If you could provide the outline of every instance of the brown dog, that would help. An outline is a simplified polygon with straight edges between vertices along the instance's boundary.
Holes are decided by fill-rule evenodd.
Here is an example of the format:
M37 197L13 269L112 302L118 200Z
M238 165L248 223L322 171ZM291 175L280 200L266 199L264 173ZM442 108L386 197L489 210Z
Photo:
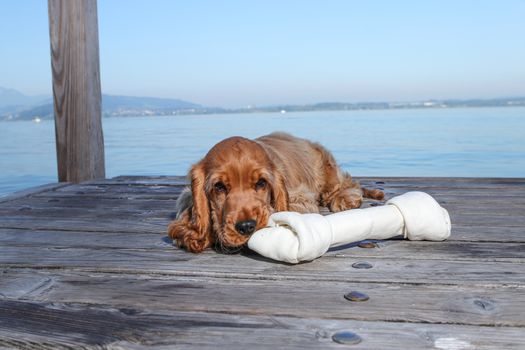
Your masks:
M331 154L321 145L283 133L274 133L254 140L237 137L228 138L215 145L201 161L192 167L189 176L191 180L191 190L183 192L177 202L177 218L168 226L168 232L171 238L177 241L178 245L192 252L200 252L213 245L225 252L233 251L243 246L254 231L266 226L270 215L277 211L295 211L303 213L319 213L319 205L326 206L333 212L360 207L363 196L376 199L383 199L383 192L376 190L366 190L353 180L350 175L339 168Z

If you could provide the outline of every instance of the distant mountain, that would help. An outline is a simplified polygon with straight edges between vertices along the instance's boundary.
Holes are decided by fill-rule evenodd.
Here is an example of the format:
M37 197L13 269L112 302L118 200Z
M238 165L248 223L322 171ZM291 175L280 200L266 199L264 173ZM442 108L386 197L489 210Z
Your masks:
M102 94L102 108L104 112L122 109L185 109L200 108L203 106L193 103L177 99L173 99L149 97L136 97L112 95L108 95Z
M37 117L43 119L53 119L54 113L53 104L49 103L42 105L27 109L14 113L9 113L8 115L4 115L4 119L25 120L29 120L33 119Z
M355 103L335 102L324 102L315 104L295 105L282 105L253 107L225 110L216 113L242 113L277 112L283 113L290 112L323 111L363 110L411 109L418 109L472 107L525 107L525 97L514 97L510 98L480 99L458 100L430 100L406 102L359 102Z
M166 115L179 114L185 111L193 111L202 109L203 107L194 103L177 99L146 97L118 96L102 94L102 112L104 116ZM18 105L16 108L6 107L0 110L0 119L19 120L29 120L38 117L42 119L48 119L53 118L53 105L51 101L45 101L47 103L35 106L27 106L21 109Z
M205 114L270 112L276 113L316 111L363 110L410 109L423 108L427 109L434 108L481 107L525 107L525 97L499 98L492 99L446 100L430 100L406 102L359 102L355 103L335 102L324 102L315 104L295 105L279 105L228 109L217 107L206 107L190 102L177 99L108 95L102 94L102 113L104 117L125 116L147 116ZM37 97L25 96L15 90L0 88L0 101L3 101L4 105L0 104L0 120L31 120L36 118L53 119L53 106L50 98L43 102L31 104ZM17 102L26 104L16 105L6 105L4 104Z
M26 95L14 89L11 89L0 87L0 108L1 110L9 108L13 108L27 106L35 106L33 105L44 103L45 100L50 99L50 97L45 95L31 96Z

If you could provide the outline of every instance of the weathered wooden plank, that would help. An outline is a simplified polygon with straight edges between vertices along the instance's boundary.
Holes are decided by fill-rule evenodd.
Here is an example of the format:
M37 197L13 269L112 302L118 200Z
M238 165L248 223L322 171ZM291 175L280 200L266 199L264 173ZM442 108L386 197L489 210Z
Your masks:
M481 188L491 188L495 187L502 188L513 186L525 185L525 178L468 178L446 177L370 177L354 176L353 178L358 181L363 185L377 187L389 186L410 188L411 187L421 187L466 188L470 187ZM108 179L98 182L107 184L116 183L150 184L153 183L160 184L179 183L187 180L187 176L144 176L123 175Z
M176 199L179 195L185 186L173 185L156 185L152 186L136 185L124 185L120 186L108 185L79 185L77 186L68 186L68 189L63 191L54 191L46 193L43 197L62 198L70 197L85 198L119 199Z
M28 211L36 209L51 211L56 211L74 209L90 210L92 212L96 210L102 212L107 211L128 213L145 212L153 213L158 216L174 211L176 200L172 199L166 200L156 200L152 199L134 200L125 199L89 198L67 197L62 198L56 197L49 198L43 197L33 197L29 199L14 200L8 203L0 204L0 210L17 212L15 211Z
M45 192L29 197L18 199L13 199L7 203L0 203L0 209L11 209L15 210L20 208L65 209L73 208L106 210L107 209L121 209L125 210L129 209L140 210L173 210L175 206L175 200L180 195L180 190L176 190L171 198L159 200L157 199L129 199L121 194L109 198L100 196L89 195L70 196L72 195L59 196L55 193L49 196ZM468 201L450 202L442 203L452 215L485 216L489 215L495 217L524 216L525 208L525 201L521 203L514 201L483 203ZM365 200L362 207L365 208L378 205L379 202L371 200ZM329 213L326 209L324 212Z
M166 202L166 208L158 209L154 210L150 209L129 207L130 208L114 207L98 207L96 202L92 203L95 207L89 208L87 204L86 207L79 206L75 207L74 206L55 208L57 207L35 206L29 201L24 204L13 205L8 208L0 207L0 215L4 218L20 218L20 220L31 220L38 221L43 218L47 218L51 220L54 218L72 218L79 219L83 218L88 219L102 219L107 218L124 219L133 221L135 220L140 221L144 218L151 219L166 219L166 225L174 212L175 201Z
M327 253L329 255L335 255L339 257L366 258L404 258L408 260L431 259L457 261L493 261L525 263L525 244L521 243L501 243L461 242L455 242L451 241L439 242L412 241L402 240L389 240L376 243L377 247L370 249L363 249L349 245L352 248L344 249L348 246L336 247Z
M110 198L106 197L85 195L81 196L73 196L69 195L61 196L54 194L48 196L44 193L29 198L14 199L7 203L0 203L0 209L19 209L22 207L30 207L46 209L75 208L98 209L139 209L164 210L173 209L179 193L167 199L131 199L121 195ZM492 216L505 217L522 215L525 210L525 204L515 203L496 203L479 203L473 204L472 202L450 203L441 204L452 214L478 216L484 216L488 214ZM379 205L378 202L371 200L365 200L362 208ZM326 209L323 213L329 213Z
M118 194L117 198L122 198L123 193L127 193L130 198L147 198L149 193L151 198L173 198L172 195L178 195L181 189L186 182L182 177L166 177L154 178L150 182L148 177L136 177L140 180L134 180L130 182L120 178L109 180L98 180L87 182L77 186L71 186L57 193L48 193L48 195L56 196L62 194L70 197L72 192L77 196L88 196L95 195L101 198L110 197L114 197ZM472 199L476 199L476 207L470 207L478 209L480 204L485 204L487 208L493 208L497 206L508 204L508 206L520 208L525 206L525 201L513 197L509 199L501 195L506 194L513 196L522 193L524 188L518 180L514 180L518 185L499 188L460 188L461 192L456 188L413 188L412 179L402 179L398 189L394 183L391 190L387 188L387 195L393 196L413 189L423 190L432 194L439 200L447 204L453 204L464 205L470 203ZM474 181L479 180L483 183L488 183L482 179L473 179ZM443 184L447 184L449 179L443 179ZM428 181L423 183L420 187L425 187ZM467 185L471 182L463 182ZM476 198L469 198L474 195Z
M164 218L169 219L169 215L174 213L173 209L175 205L175 201L166 202L165 208L159 208L155 210L142 208L128 207L100 207L98 202L91 202L92 206L90 209L88 202L84 208L80 205L76 206L51 207L32 205L32 201L28 201L23 204L12 205L8 208L0 207L0 216L7 218L11 217L13 218L18 217L22 220L25 218L37 221L41 218L69 217L78 219L83 218L104 218L113 216L118 219L132 219L136 216L140 217L155 218Z
M72 205L66 208L49 208L36 206L26 205L22 202L11 205L7 209L0 206L0 228L12 228L38 230L57 230L82 231L155 233L160 234L165 232L168 224L174 216L175 204L173 200L166 202L165 211L159 202L147 209L148 201L137 202L138 208L131 205L124 207L100 205L95 201L86 204L86 208L82 208L82 204ZM464 215L451 213L453 228L450 241L458 240L467 241L482 241L523 242L525 229L525 217L518 214L506 216L499 216L475 214Z
M459 214L452 212L450 216L452 224L475 227L478 226L494 226L503 228L506 227L525 227L525 215L518 214L505 216L486 214Z
M514 202L510 203L476 203L470 202L452 203L448 202L446 203L441 203L441 206L445 207L451 215L472 216L472 217L489 215L493 217L506 217L523 216L525 212L525 203L518 203Z
M460 188L428 187L415 188L412 186L397 187L385 185L384 187L387 197L397 195L409 191L417 190L426 192L436 196L446 196L458 198L479 198L485 195L495 196L493 198L510 198L519 197L519 195L525 193L525 185L520 185L497 188ZM140 191L141 189L152 188L157 194L162 194L167 192L171 192L173 187L183 187L187 186L187 182L165 183L158 183L154 182L151 184L136 182L138 183L109 183L98 181L93 181L67 187L57 192L73 192L82 191L80 192L92 191L96 193L101 193L122 192L127 190L132 191Z
M65 188L59 189L55 192L64 193L76 192L74 194L87 194L84 192L90 192L90 194L101 194L114 192L115 193L126 193L130 192L143 193L149 193L147 192L170 194L180 192L187 185L161 184L150 185L138 184L124 184L120 185L112 184L96 184L82 183L80 184L72 185Z
M12 222L19 218L21 222L34 222L37 226L43 218L46 221L51 221L55 219L70 218L77 220L82 218L91 219L101 219L110 218L134 221L147 221L151 220L163 223L167 226L168 222L175 216L175 200L168 200L163 207L161 203L156 203L156 207L147 208L148 202L136 203L142 206L138 208L132 205L118 207L114 206L106 207L96 201L87 201L84 208L81 204L61 207L33 205L30 201L26 202L17 203L8 207L0 206L0 216L4 217L0 223L0 227L5 227L6 222ZM449 212L452 224L456 225L476 227L525 227L525 216L518 212L513 214L503 215L497 215L478 213L467 213ZM85 223L89 227L90 223L89 221ZM46 225L50 225L53 222L47 222ZM24 227L18 225L15 227ZM53 227L59 229L61 227Z
M10 301L1 301L0 309L0 346L22 348L118 348L141 349L147 348L160 349L173 348L196 349L214 349L218 347L232 349L256 349L279 348L296 349L343 348L331 340L331 336L338 331L347 329L358 333L363 339L359 345L351 347L358 349L411 349L426 348L449 349L522 349L523 329L511 327L480 327L457 325L369 322L346 320L316 319L300 319L287 317L240 315L188 312L155 313L138 310L132 306L120 309L64 304L50 304Z
M137 204L142 200L161 202L166 200L175 201L179 195L183 187L177 186L156 186L149 188L146 186L104 186L103 187L81 186L83 187L72 186L68 186L66 191L50 191L33 196L30 200L35 200L49 201L51 207L63 207L62 202L80 202L85 201L87 206L91 203L99 203L117 201L138 201ZM495 217L518 216L522 217L521 213L525 210L525 201L520 198L501 198L487 195L476 199L461 197L452 197L437 195L436 199L453 214L460 214L477 215ZM367 207L371 205L377 205L377 202L370 200L366 200L362 207ZM173 204L165 204L165 209L174 208ZM30 203L22 203L20 200L18 203L22 205L30 205ZM0 207L9 208L8 203L0 206ZM482 224L486 226L487 222Z
M53 183L32 187L28 189L21 190L4 196L0 196L0 204L10 202L22 200L26 200L28 196L29 197L41 193L54 190L63 187L70 185L67 183L62 183Z
M41 197L50 199L59 198L57 199L73 198L91 200L119 199L136 200L176 200L184 187L170 186L174 188L167 191L162 191L158 189L150 191L146 189L111 191L106 190L92 193L85 190L66 192L60 192L52 191L40 194L36 194L35 197ZM500 198L493 194L491 195L486 195L475 198L457 197L452 197L444 195L434 195L435 199L446 208L449 206L462 208L466 210L474 211L476 209L490 213L491 212L501 215L505 214L505 209L521 209L525 208L525 204L519 197L507 198ZM378 203L372 205L379 205L384 204L384 201L365 200L365 203ZM495 211L493 208L502 208ZM393 197L393 195L386 198Z
M486 195L480 196L476 198L472 198L443 195L434 195L434 197L438 203L445 207L449 205L454 205L468 209L474 210L478 205L481 208L492 208L493 211L500 212L504 212L505 208L522 208L524 204L519 197L515 197L511 199L502 197L502 199L494 194L490 195ZM499 210L494 210L494 208L498 208L503 207Z
M512 200L515 195L523 194L525 185L516 179L509 186L509 182L499 181L493 183L485 181L470 183L472 182L461 182L457 183L445 178L440 180L438 184L429 181L417 182L410 178L402 178L393 183L384 183L381 180L379 185L369 181L363 184L369 187L381 188L386 189L387 198L409 191L417 190L427 192L435 196L440 200L449 203L463 203L471 199L470 197L474 194L476 201L476 205L485 204L493 208L497 205L504 204L508 201L507 195L510 195ZM149 185L156 186L156 196L165 196L166 194L162 192L162 188L168 188L168 192L170 186L183 186L188 184L186 179L179 177L163 177L150 179L149 177L134 177L130 180L126 177L101 181L92 181L84 184L96 185L109 187L115 185L119 185L121 189L115 189L120 192L125 186L129 186L133 192L132 186L140 185L145 186ZM106 189L106 196L111 195L112 190ZM519 204L525 207L525 201L521 200ZM487 179L471 179L474 181ZM77 190L82 192L82 188ZM171 195L170 191L167 195ZM512 203L516 205L519 203Z
M120 232L82 231L67 231L20 229L0 229L0 243L5 246L24 246L74 248L141 249L152 249L165 248L173 251L171 240L166 236L166 230L161 227L155 229L159 232L131 232L127 230ZM499 244L467 244L466 249L467 254L462 258L481 259L491 258L499 260L502 256L511 259L521 259L525 258L520 249L523 244L514 247L511 243L525 243L525 234L522 229L511 234L507 233L501 234L502 228L494 228L493 232L484 227L485 233L478 236L474 235L468 227L466 233L462 233L459 227L455 227L454 234L450 240L438 243L412 242L405 242L405 245L392 247L397 241L378 241L379 248L368 253L378 257L387 258L393 257L401 258L408 253L417 259L428 259L428 254L436 254L436 258L441 259L445 258L451 259L452 252L448 252L449 248L455 251L461 250L464 244L452 242L470 242L474 241ZM366 252L354 247L347 252L357 257ZM481 250L484 254L478 255ZM414 251L421 251L415 254ZM443 257L443 252L447 254Z
M114 215L113 219L123 219L131 222L145 217L149 219L157 218L164 219L166 224L174 216L175 196L167 200L117 198L116 199L93 197L70 196L64 197L34 197L15 200L8 203L0 204L0 209L4 217L21 215L27 218L15 221L14 227L70 229L66 227L53 227L51 220L59 216L68 216L75 219L73 229L93 230L92 225L95 220L89 220L84 224L78 223L77 218L93 216L97 218L96 225L102 216ZM493 203L484 207L478 203L474 204L451 206L448 202L445 206L449 209L454 227L450 240L496 241L494 240L523 242L525 230L520 226L524 223L525 218L522 214L525 209L525 205L521 208L504 207L501 203L496 211ZM46 223L29 220L29 226L21 225L28 222L27 216L46 217ZM150 232L159 233L159 228L155 225ZM143 224L139 221L136 226L141 228L139 232L143 232ZM62 223L63 220L59 218L55 223ZM74 208L82 210L70 212ZM119 224L117 226L120 230L123 225ZM110 228L116 226L109 224ZM123 217L129 214L129 218ZM160 220L161 226L164 221ZM92 209L100 212L90 211Z
M98 38L97 7L96 0L49 0L49 22L55 122L58 173L59 181L78 182L90 179L105 177L104 154L104 146L101 119L101 95Z
M522 227L502 227L496 226L492 227L488 226L474 226L470 225L466 226L455 224L453 229L452 234L448 240L451 241L465 241L470 242L474 241L483 242L500 242L504 243L517 242L525 243L525 229Z
M45 274L32 272L14 273L9 272L3 273L1 285L5 284L9 290L12 284L10 280L14 278L16 285L28 286L41 274L49 278L20 296L25 300L35 300L39 302L105 305L120 309L132 304L135 309L159 312L168 311L189 311L259 315L286 316L302 318L323 318L374 321L403 322L525 327L525 295L521 288L508 287L486 288L467 286L417 285L330 281L323 283L313 280L292 281L288 280L256 280L201 277L171 277L157 278L122 275L92 274L65 274L61 273ZM350 302L343 297L352 289L366 293L371 298L366 302ZM21 281L23 274L27 283Z
M67 231L45 230L9 229L0 229L0 245L18 247L16 246L35 247L62 248L80 248L103 249L154 249L165 248L171 250L175 249L172 244L172 241L166 235L166 231L161 234L144 233L114 232L86 231Z
M166 232L169 218L164 219L152 218L144 214L142 218L136 218L132 221L122 217L113 219L109 217L103 219L94 217L63 217L58 215L38 218L28 216L4 216L0 222L0 228L10 228L36 230L54 230L77 231L82 230L84 231L142 233L149 233L160 234Z
M85 248L18 246L1 246L0 251L0 267L9 268L62 269L71 269L97 272L151 274L186 276L199 276L273 280L277 279L300 280L391 283L472 285L488 287L504 285L519 287L525 285L525 273L524 264L518 263L484 261L480 259L451 261L435 259L431 254L427 254L428 259L413 259L385 257L380 258L356 256L334 252L312 262L292 266L271 261L248 251L242 254L228 255L219 254L212 251L197 255L174 249L163 248L143 250L133 249L89 249ZM352 264L359 261L367 261L374 267L370 269L355 269Z
M463 189L459 190L453 189L421 189L420 191L426 192L435 198L439 202L445 202L453 200L456 201L468 200L470 202L480 201L487 202L493 201L497 198L502 201L515 201L518 203L523 204L523 195L525 194L525 190L521 189L517 190L509 189L500 190L502 189ZM408 191L405 189L386 188L384 191L387 199L400 195Z
M154 175L152 176L119 176L109 179L102 179L90 180L82 183L84 184L103 185L180 185L189 185L189 182L186 176L162 176Z
M66 216L78 218L83 217L104 217L110 215L115 215L119 217L139 215L154 218L167 218L174 213L175 203L174 199L161 201L147 200L141 200L139 201L120 199L121 203L125 203L125 205L115 205L109 200L104 201L94 200L47 199L38 198L34 199L11 202L0 206L0 215L4 217L14 217L18 216L32 218L36 220L41 217L56 217ZM500 214L453 211L449 211L452 223L458 225L513 227L520 226L525 227L525 216L518 209L513 213ZM325 209L324 214L330 214ZM129 218L133 221L133 216Z
M29 199L15 200L9 203L0 204L0 210L7 208L12 212L16 212L16 216L21 215L26 218L14 219L14 226L22 228L26 222L28 228L67 229L79 230L83 229L92 231L98 227L105 232L112 229L122 231L122 226L131 228L125 230L132 232L146 232L157 233L164 232L165 228L160 226L166 224L174 215L175 200L140 200L118 199L84 198L71 197L61 198L49 198L33 197ZM449 210L453 218L453 233L448 241L525 242L525 229L520 226L507 226L507 222L514 223L514 217L519 221L524 220L519 210L510 210L508 214L487 210L492 214L461 212L461 207L457 210ZM36 216L46 218L45 223L26 219L33 215L31 211L35 209L47 209ZM65 227L62 218L56 220L56 216L62 216L68 214L73 217L71 225ZM160 220L153 225L145 228L142 218L151 219L156 218ZM100 220L102 215L109 216L114 215L107 225L100 226ZM96 217L96 220L79 221L79 217ZM72 208L80 209L81 212L69 212ZM90 209L101 211L101 216ZM118 221L117 219L127 220L123 223ZM136 221L136 225L129 224ZM492 223L487 222L490 218Z
M388 177L362 177L358 176L354 178L362 184L379 186L388 185L403 187L409 187L413 186L422 187L440 187L447 188L458 187L462 188L475 187L481 188L494 187L504 187L525 185L525 178L504 178L472 177Z
M370 249L362 249L353 244L334 248L326 254L341 257L364 258L404 258L414 260L425 260L430 259L456 261L480 261L525 262L525 243L463 242L450 241L438 242L409 241L398 239L400 240L376 241L376 248ZM141 250L165 248L168 254L176 248L171 245L171 240L166 236L165 231L160 231L158 235L143 233L115 232L103 233L99 231L52 231L42 230L38 231L18 229L0 229L0 241L5 247L12 246L59 248L95 248L120 249L124 248Z
M134 249L138 250L159 249L166 250L168 254L181 254L198 257L201 255L192 255L179 250L172 246L171 240L166 236L165 232L158 234L144 233L112 232L66 231L11 229L0 229L0 245L4 247L24 247L61 248L112 249ZM412 246L413 241L404 246L399 246L394 249L389 248L389 242L379 242L380 250L376 249L372 252L367 254L384 259L394 258L401 259L408 255L414 256L418 260L425 260L433 258L432 254L437 251L447 251L449 246L447 242L437 243L431 243L427 246L422 247L420 242L418 248ZM523 255L521 250L510 245L474 245L467 248L470 253L471 260L484 260L488 257L499 260L498 254L523 260ZM234 256L220 254L210 249L205 254L215 255L218 263L226 269L232 269L231 265L239 264ZM362 248L354 247L345 251L353 258L369 259L363 255L366 251L361 252ZM525 238L522 233L519 240L517 235L507 243L518 242L525 243ZM454 252L461 251L463 242L451 245ZM486 254L478 258L475 253L480 250ZM505 254L505 250L510 247L510 256ZM420 250L420 254L413 254L413 249ZM443 255L437 255L436 259L444 259ZM328 255L337 254L337 250ZM492 241L498 240L497 235ZM462 242L460 237L457 241Z
M522 204L524 203L523 194L525 194L525 188L520 187L515 189L511 188L507 189L488 190L484 189L460 190L449 189L451 190L441 189L436 189L422 190L433 196L437 199L446 197L447 196L451 197L455 197L456 200L462 197L465 197L465 199L476 200L482 200L486 197L492 197L487 199L501 198L501 200L515 200L517 203ZM401 191L399 192L403 193L406 191Z

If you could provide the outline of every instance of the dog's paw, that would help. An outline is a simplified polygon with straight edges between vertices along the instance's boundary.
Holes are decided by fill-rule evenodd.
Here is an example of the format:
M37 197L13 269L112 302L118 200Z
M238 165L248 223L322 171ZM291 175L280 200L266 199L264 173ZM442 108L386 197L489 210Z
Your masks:
M330 211L334 212L338 212L351 209L358 208L362 205L362 195L350 190L344 190L337 194L332 200L329 204Z

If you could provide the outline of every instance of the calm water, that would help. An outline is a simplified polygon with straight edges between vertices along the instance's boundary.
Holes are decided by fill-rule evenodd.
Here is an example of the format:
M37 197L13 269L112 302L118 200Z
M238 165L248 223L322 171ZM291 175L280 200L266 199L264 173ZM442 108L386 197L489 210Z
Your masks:
M277 130L285 131L320 142L332 151L343 168L358 176L442 176L483 177L525 177L525 108L467 108L461 109L404 110L278 113L157 117L112 118L103 120L106 155L106 177L121 175L184 175L191 164L199 160L213 144L228 136L240 135L252 138ZM56 181L56 164L54 140L54 125L52 121L38 122L0 122L0 195L33 186Z

